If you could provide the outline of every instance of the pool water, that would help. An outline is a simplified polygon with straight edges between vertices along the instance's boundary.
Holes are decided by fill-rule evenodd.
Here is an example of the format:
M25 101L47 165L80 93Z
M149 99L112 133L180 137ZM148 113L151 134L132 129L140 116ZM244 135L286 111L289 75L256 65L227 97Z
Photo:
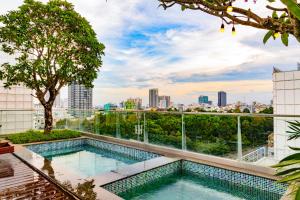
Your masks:
M235 185L229 182L218 179L207 177L201 177L189 174L178 174L166 177L159 180L134 189L128 191L125 193L118 194L122 197L127 200L171 200L239 200L243 199L248 200L280 200L281 195L271 193L244 186Z
M114 170L117 170L122 167L142 161L141 160L124 155L118 153L100 149L89 145L84 145L77 147L73 147L57 150L45 151L40 153L43 157L50 161L53 169L59 169L70 170L77 174L80 178L90 177Z

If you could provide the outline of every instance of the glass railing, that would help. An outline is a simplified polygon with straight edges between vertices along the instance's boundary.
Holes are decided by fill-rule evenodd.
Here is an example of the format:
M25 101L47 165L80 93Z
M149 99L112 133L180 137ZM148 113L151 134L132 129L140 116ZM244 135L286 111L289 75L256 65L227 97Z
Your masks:
M210 113L170 112L140 111L110 111L53 109L54 125L54 129L70 129L123 139L153 144L176 149L217 156L253 163L270 165L274 160L278 160L285 156L291 152L288 146L296 146L300 141L287 141L287 134L288 126L287 121L300 121L300 115L278 115L258 114L236 113ZM24 131L30 129L38 129L42 130L44 126L43 110L32 110L22 111L2 110L0 113L0 134L9 134Z

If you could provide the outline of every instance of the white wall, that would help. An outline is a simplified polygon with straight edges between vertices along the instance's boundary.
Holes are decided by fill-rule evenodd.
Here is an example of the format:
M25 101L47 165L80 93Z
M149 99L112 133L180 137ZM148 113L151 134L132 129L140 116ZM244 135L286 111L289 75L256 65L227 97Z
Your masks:
M279 72L273 73L273 98L274 114L299 115L300 115L300 71L291 71L287 72ZM300 118L282 118L278 117L274 119L274 153L275 159L279 160L293 152L289 148L289 146L296 146L300 147L300 139L288 141L288 133L285 132L289 130L287 121L293 121L297 120L300 121Z
M24 88L26 87L18 86L12 87L9 89L5 89L3 86L3 82L0 81L0 126L1 124L0 130L0 134L3 134L19 132L26 130L31 129L33 124L32 122L33 116L33 112L29 110L33 110L33 98L31 95L31 90Z

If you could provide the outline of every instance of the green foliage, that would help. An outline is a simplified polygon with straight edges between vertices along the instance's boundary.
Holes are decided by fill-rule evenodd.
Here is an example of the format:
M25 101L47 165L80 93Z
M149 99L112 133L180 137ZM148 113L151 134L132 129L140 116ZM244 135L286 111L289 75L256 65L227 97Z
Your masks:
M195 151L198 152L199 152L212 155L222 155L226 154L230 152L230 148L226 143L225 141L220 142L219 140L218 142L210 143L196 142L195 147Z
M268 40L269 40L272 35L273 37L274 32L275 31L271 30L267 32L263 39L263 43L266 44Z
M49 134L43 134L43 132L41 131L37 131L32 130L22 133L13 134L6 137L6 139L11 141L12 143L17 144L33 143L34 142L48 141L64 139L76 138L81 136L81 134L79 132L70 130L51 130L53 131Z
M300 199L300 152L300 148L296 147L289 147L293 150L297 152L291 155L290 155L283 159L277 164L272 167L277 168L277 176L283 176L283 177L279 182L289 183L290 184L292 189L292 193L291 193L295 200L296 200ZM289 139L289 140L296 139L300 138L300 122L296 121L294 122L288 122L289 124L289 128L293 131L288 131L286 132L290 134Z
M282 43L286 46L288 46L288 40L289 34L287 33L283 33L282 35L281 33L281 37Z
M184 118L187 144L187 148L192 151L216 155L225 155L236 152L237 121L236 117L224 116L198 115L185 115ZM143 141L143 136L139 136L135 134L135 127L139 121L142 126L144 124L143 117L132 112L122 113L106 112L104 113L98 113L94 120L84 120L80 127L83 128L83 131L88 131L96 133L115 137L117 130L117 121L118 119L121 138L126 139L131 139ZM181 114L174 114L151 112L146 112L146 130L148 134L149 143L177 148L181 149L182 141L182 137L181 133L182 129L182 123ZM268 136L273 130L273 120L270 118L263 118L241 117L243 147L255 148L266 143ZM73 121L75 127L79 127L79 122ZM67 123L70 127L70 122Z
M300 123L299 121L291 122L292 121L288 122L289 124L289 128L293 131L288 131L286 132L290 134L290 135L288 139L290 140L300 138Z
M266 108L263 110L258 113L265 114L273 114L273 107L270 107Z
M104 54L104 45L98 41L97 36L92 27L87 20L74 10L73 5L64 0L51 0L46 3L34 0L24 0L24 4L20 6L17 10L10 11L6 14L0 16L0 44L1 50L5 53L13 56L15 60L9 63L2 63L0 66L0 80L4 80L4 87L22 84L35 91L35 95L38 99L45 109L45 131L48 132L52 130L52 114L51 109L55 99L62 87L74 82L84 85L87 87L93 87L93 80L97 78L97 73L102 64L102 57ZM45 98L45 94L49 94L49 99Z
M300 7L297 3L297 1L293 0L281 0L282 3L286 5L290 12L296 17L297 17L298 20L300 20Z
M87 20L74 11L73 5L63 0L51 0L46 4L32 0L25 0L23 5L18 8L18 10L8 12L0 17L0 21L2 25L0 29L0 42L2 46L2 50L6 53L16 56L16 62L8 63L4 63L0 71L0 78L5 80L5 86L10 86L22 83L29 88L34 89L42 87L45 88L55 84L62 83L67 84L75 81L88 87L92 87L92 82L97 76L97 71L102 64L101 57L103 53L104 46L97 39L96 34Z

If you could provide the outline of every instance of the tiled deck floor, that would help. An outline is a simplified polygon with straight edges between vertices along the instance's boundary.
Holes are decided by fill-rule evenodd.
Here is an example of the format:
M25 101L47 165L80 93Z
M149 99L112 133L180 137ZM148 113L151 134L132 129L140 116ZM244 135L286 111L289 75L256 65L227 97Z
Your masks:
M0 200L13 200L33 199L46 200L57 200L74 199L74 198L65 193L59 188L55 185L47 180L39 174L34 171L13 155L11 154L2 154L0 157Z

